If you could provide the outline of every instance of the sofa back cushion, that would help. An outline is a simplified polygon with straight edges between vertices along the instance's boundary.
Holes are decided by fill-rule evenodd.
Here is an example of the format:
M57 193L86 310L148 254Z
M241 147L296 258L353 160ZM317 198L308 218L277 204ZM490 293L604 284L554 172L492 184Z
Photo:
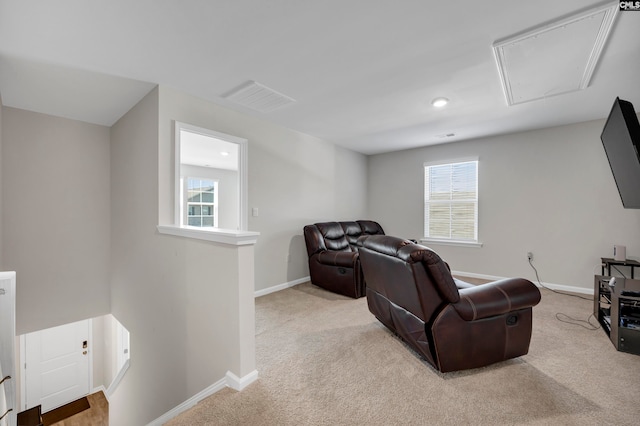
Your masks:
M339 222L344 232L346 238L349 244L353 246L355 245L357 240L362 234L362 230L359 224L355 221L342 221L344 222Z
M396 255L402 240L396 242L394 237L389 237L382 240L372 241L370 237L362 236L359 241L359 253L361 265L367 287L367 292L375 292L394 304L418 317L424 322L428 319L425 315L413 276L413 272L406 262ZM374 312L382 322L394 322L392 312L384 312L378 313Z
M384 235L384 231L380 225L377 222L369 220L358 220L356 221L347 221L339 222L343 229L348 242L353 246L354 250L357 243L358 238L363 235Z
M384 235L385 233L383 229L379 223L374 221L368 220L358 220L357 223L361 229L362 235Z
M362 236L358 242L361 264L368 290L376 292L397 306L419 318L424 322L428 322L442 304L443 299L434 286L430 283L430 279L425 268L421 262L412 261L406 252L408 246L415 246L410 241L391 236L379 235L372 236Z
M362 236L358 241L361 264L368 287L384 296L390 301L412 313L426 322L430 321L444 303L454 303L458 301L460 296L446 264L437 254L428 248L397 237L381 235Z
M457 303L460 299L458 289L447 265L439 256L439 255L427 247L415 244L410 244L398 254L409 263L422 263L432 282L445 300L452 303Z
M315 225L324 239L324 244L327 250L336 251L352 251L342 226L337 222L326 222L322 223L316 223Z
M360 220L356 221L330 222L317 223L304 226L304 236L309 257L316 253L326 250L333 251L357 251L356 243L360 236L364 235L385 234L382 228L377 222L369 220Z

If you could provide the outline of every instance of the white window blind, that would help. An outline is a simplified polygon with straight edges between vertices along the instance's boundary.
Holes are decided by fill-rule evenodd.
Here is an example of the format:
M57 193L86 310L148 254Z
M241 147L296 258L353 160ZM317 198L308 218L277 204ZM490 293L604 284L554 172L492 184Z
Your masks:
M468 161L455 163L434 165L425 165L425 183L424 226L425 238L459 241L477 241L478 183L478 161Z

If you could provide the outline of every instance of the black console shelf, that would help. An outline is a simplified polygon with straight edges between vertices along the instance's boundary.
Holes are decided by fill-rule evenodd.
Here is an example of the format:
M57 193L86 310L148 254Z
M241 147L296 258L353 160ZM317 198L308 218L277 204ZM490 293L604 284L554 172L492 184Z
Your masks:
M594 284L594 314L600 324L617 350L640 355L640 280L615 277L615 285L611 285L611 277L595 275Z
M601 258L602 275L605 276L605 268L606 270L606 276L611 276L611 268L617 266L622 266L629 267L631 274L631 279L635 279L634 278L635 267L640 267L640 262L633 260L628 259L622 260L616 260L612 258Z

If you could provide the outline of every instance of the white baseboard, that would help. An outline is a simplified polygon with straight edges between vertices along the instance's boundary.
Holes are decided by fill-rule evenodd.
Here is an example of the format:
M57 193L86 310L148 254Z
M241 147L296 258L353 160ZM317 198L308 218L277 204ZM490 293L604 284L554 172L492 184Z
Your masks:
M257 370L255 370L241 378L239 378L229 370L224 377L166 413L160 417L147 424L147 426L161 426L165 423L191 408L204 399L227 387L240 391L250 384L257 380L258 376Z
M589 289L580 287L563 285L550 283L542 283L543 286L552 290L555 290L563 292L576 293L588 295L593 296L594 294L594 288ZM534 282L537 286L539 284Z
M594 292L593 288L588 289L588 288L579 287L550 283L541 283L543 287L558 291L584 294L593 296ZM506 279L506 277L501 277L489 275L481 274L459 271L452 271L452 274L458 276L482 279L490 280L494 281L497 280ZM536 286L540 287L540 282L532 281Z
M254 292L254 297L259 297L273 293L279 291L292 287L296 285L310 281L310 277L306 276L292 281L270 287L265 289L259 290Z
M126 372L130 365L130 359L127 359L118 373L109 386L104 392L107 399L113 394L121 381L124 377Z
M468 277L473 278L484 279L494 281L504 279L504 277L500 277L496 276L481 274L467 272L457 271L451 271L451 274L457 276Z
M258 376L258 372L259 371L255 370L250 373L246 375L242 378L239 378L229 370L226 374L227 386L228 386L237 391L241 391L249 385L257 380Z
M97 387L94 387L90 394L93 394L102 391L105 396L105 397L107 400L108 403L109 401L109 397L107 394L107 389L103 386L105 385L101 385Z

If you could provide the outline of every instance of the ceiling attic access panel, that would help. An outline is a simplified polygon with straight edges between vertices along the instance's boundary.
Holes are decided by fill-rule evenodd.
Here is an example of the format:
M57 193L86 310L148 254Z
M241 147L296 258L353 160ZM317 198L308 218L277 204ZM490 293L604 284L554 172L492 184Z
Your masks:
M592 76L618 12L618 3L590 9L553 22L541 25L532 29L495 42L493 47L498 69L506 99L509 106L585 89L589 86Z

